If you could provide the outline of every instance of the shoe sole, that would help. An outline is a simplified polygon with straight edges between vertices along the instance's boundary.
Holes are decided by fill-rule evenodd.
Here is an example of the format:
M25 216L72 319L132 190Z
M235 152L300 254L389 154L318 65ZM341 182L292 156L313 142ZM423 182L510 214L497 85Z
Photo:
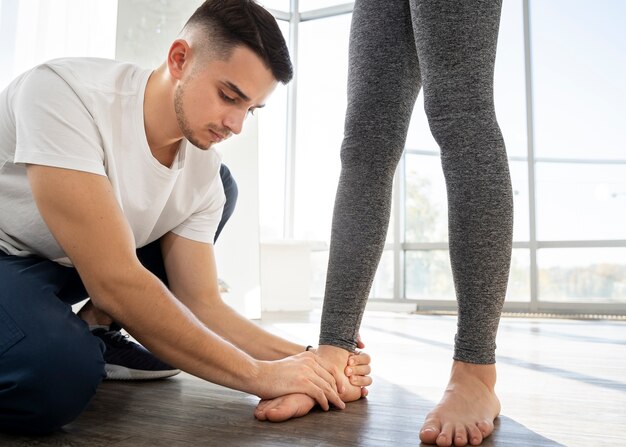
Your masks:
M136 370L113 364L105 364L106 380L124 380L128 381L137 380L151 380L167 378L178 374L182 371L178 369L155 371Z

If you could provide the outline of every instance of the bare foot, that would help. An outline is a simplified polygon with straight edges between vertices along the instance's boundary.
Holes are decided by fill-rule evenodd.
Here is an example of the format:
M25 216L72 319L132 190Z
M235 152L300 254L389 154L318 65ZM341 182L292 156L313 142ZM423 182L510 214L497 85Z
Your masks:
M255 417L261 421L281 422L289 419L303 416L309 413L311 409L315 406L315 400L304 394L292 394L273 399L260 401L254 413ZM348 402L357 400L363 396L367 395L367 389L361 387L370 383L354 384L350 383L350 379L343 373L343 369L353 368L353 365L347 364L350 357L350 353L340 348L322 345L318 348L317 354L331 361L335 367L337 372L341 372L341 374L332 374L336 377L340 378L337 383L337 387L340 392L339 395L344 402ZM353 379L357 381L360 379Z
M452 367L452 371L449 383L440 402L427 416L420 432L420 438L422 442L439 446L455 446L478 445L493 432L494 426L493 420L498 416L501 408L499 400L494 391L496 379L496 370L495 365L478 365L455 361Z
M308 414L315 405L315 401L306 394L291 394L273 399L260 401L255 410L254 415L258 420L262 421L281 422L293 418L297 418Z

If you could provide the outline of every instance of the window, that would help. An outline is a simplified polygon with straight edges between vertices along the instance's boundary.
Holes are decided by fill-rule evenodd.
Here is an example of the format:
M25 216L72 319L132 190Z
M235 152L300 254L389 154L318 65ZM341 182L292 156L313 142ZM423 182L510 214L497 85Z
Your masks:
M538 254L539 276L539 292L541 300L563 302L626 303L626 248L566 248L562 249L541 249Z
M626 164L551 163L537 163L537 221L538 239L543 240L585 240L626 239Z
M324 8L326 7L330 7L339 5L349 3L348 1L344 0L299 0L299 6L301 12Z
M551 309L551 303L565 303L574 311L580 303L592 303L607 311L626 310L626 266L626 128L621 124L626 121L626 65L622 56L626 51L626 36L622 28L626 5L619 0L606 0L600 9L588 2L564 0L542 1L511 0L503 3L495 73L495 107L509 157L514 199L514 241L506 303L516 308ZM345 109L348 39L351 15L345 13L345 2L333 0L298 0L305 21L298 24L298 71L295 187L294 238L321 242L312 256L313 281L312 296L323 296L333 204L340 167L339 158ZM371 293L373 299L411 300L426 308L429 302L454 308L454 291L448 249L447 197L438 147L430 132L420 93L411 119L404 156L397 174L392 215L385 248ZM309 11L339 5L343 6L318 13ZM272 214L282 215L278 208Z
M32 0L8 1L0 1L0 53L3 63L3 68L0 72L0 90L10 83L16 76L40 63L59 57L82 56L115 58L117 10L117 1L105 0Z
M284 234L285 190L286 174L287 128L287 111L288 87L279 83L264 108L258 110L259 122L259 194L260 236L261 240L268 240L281 239ZM277 21L286 40L288 43L289 24L283 21Z
M591 158L626 159L626 86L623 81L626 77L624 18L626 14L626 3L619 0L604 0L600 6L588 1L552 0L550 1L533 1L530 8L531 16L531 30L535 115L534 125L537 157Z
M266 8L271 9L282 11L289 11L290 9L290 0L264 0L259 2L260 4Z
M333 207L340 170L340 150L342 141L346 99L348 48L348 37L351 15L342 15L334 17L304 22L299 25L297 112L295 191L295 238L304 240L329 241Z
M405 176L405 242L448 242L447 200L445 183L439 155L435 153L431 155L419 155L408 153L404 155L406 159Z

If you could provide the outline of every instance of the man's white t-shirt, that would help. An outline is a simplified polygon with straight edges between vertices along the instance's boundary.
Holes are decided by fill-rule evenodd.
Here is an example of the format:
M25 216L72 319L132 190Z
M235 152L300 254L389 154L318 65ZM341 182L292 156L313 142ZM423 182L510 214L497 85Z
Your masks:
M45 165L87 172L107 177L122 210L133 232L137 249L171 231L185 238L211 244L222 214L225 197L219 173L221 161L215 150L200 150L184 139L172 167L163 166L152 155L145 135L143 112L144 92L151 72L134 65L110 60L87 58L68 58L50 61L23 74L0 93L0 250L13 255L24 256L35 254L66 265L71 263L46 226L35 204L26 174L25 164Z

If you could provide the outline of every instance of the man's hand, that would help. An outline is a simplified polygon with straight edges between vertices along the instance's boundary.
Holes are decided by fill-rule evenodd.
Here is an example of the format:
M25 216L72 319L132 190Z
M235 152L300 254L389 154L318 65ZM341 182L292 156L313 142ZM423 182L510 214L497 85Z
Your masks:
M367 396L368 390L364 387L371 385L372 379L368 376L371 372L370 361L371 363L371 357L366 353L355 351L355 353L349 355L346 366L342 372L337 368L333 368L330 370L337 383L341 384L344 380L344 375L348 378L351 384L355 386L361 386L361 396L363 397ZM339 393L344 393L346 390L344 385L340 385L338 388ZM318 348L311 348L308 352L318 353ZM359 346L364 346L359 336Z
M342 379L338 380L340 395L345 402L354 401L368 394L366 386L372 383L372 379L368 375L371 370L369 365L372 358L367 354L358 352L351 354L341 349L327 346L323 346L320 350L327 355L341 357L345 352L348 356L344 371L351 370L349 379L350 383L346 385L341 383L346 383L347 373ZM306 415L315 405L315 401L305 394L291 394L272 399L260 400L254 414L258 420L265 421L279 422ZM333 366L333 373L341 372L341 368ZM360 388L358 383L364 383Z
M335 378L326 370L332 368L328 363L312 352L304 352L281 360L267 362L263 361L258 362L261 366L257 380L260 389L254 393L263 399L269 399L292 393L304 393L318 403L325 411L329 410L329 402L341 409L345 408L345 404L338 395Z

